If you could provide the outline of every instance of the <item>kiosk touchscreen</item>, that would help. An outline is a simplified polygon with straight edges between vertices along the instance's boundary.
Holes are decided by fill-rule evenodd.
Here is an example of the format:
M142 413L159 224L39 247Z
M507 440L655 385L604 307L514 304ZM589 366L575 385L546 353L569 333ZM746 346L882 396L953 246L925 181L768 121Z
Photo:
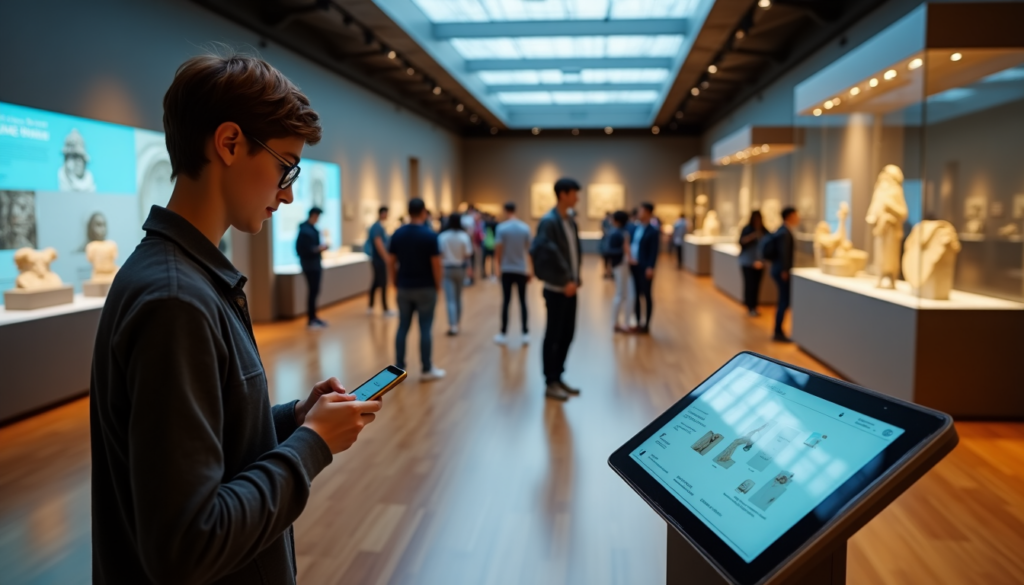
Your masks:
M609 465L703 556L727 582L740 584L773 583L799 573L799 568L840 545L954 447L958 439L949 416L751 353L741 353L610 456Z

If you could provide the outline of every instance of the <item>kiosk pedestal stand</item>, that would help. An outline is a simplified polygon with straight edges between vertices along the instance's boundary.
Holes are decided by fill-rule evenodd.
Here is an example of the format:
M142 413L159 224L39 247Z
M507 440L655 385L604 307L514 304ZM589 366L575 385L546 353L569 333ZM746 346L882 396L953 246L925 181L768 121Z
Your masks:
M681 536L672 526L667 525L667 572L666 585L729 585L728 581L721 576L703 557L700 553ZM822 557L818 562L812 563L806 571L789 582L795 585L846 585L847 547L845 542L830 555Z

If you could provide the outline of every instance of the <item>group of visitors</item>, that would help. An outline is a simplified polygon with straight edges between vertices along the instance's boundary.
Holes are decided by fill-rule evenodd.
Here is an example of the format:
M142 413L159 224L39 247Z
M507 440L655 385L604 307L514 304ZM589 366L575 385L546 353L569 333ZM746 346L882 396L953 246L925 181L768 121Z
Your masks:
M652 286L655 266L660 250L661 231L654 213L654 204L645 202L633 212L632 216L624 211L618 211L610 215L610 227L606 229L602 244L606 273L615 281L615 292L612 305L612 320L614 333L649 334L653 308ZM628 314L631 307L634 318L632 326Z
M742 230L740 236L741 251L739 257L744 283L744 302L750 316L759 316L759 294L766 262L770 262L770 274L776 285L778 292L773 340L780 342L791 342L790 338L783 331L783 322L790 305L791 293L791 271L794 265L795 243L794 234L800 220L798 211L791 206L782 210L783 225L773 233L769 233L765 227L762 214L757 210L753 211L747 224Z

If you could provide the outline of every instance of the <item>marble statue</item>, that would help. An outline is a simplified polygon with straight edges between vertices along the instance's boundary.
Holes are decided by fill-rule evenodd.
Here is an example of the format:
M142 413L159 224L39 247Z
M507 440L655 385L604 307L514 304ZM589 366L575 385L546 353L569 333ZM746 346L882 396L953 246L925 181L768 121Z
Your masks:
M878 278L876 287L894 289L900 267L900 250L903 232L903 225L909 215L902 184L904 177L900 167L891 164L886 166L878 176L866 218L867 223L872 226L873 244L873 258L875 271Z
M118 269L115 263L118 253L118 248L116 242L109 240L93 241L88 243L85 249L87 260L91 263L93 270L90 282L98 284L108 284L112 282Z
M707 208L709 201L707 194L699 194L695 200L694 216L695 224L694 222L695 231L703 228L704 219L707 212Z
M36 291L59 288L63 286L63 282L58 275L50 271L50 265L57 257L56 251L52 248L37 250L25 247L16 251L14 259L20 274L16 279L16 288L29 291Z
M701 234L705 236L721 236L721 224L718 218L717 212L714 210L708 210L705 216Z
M912 286L914 294L926 299L941 300L948 300L953 283L956 258L961 246L956 230L950 222L939 220L925 220L915 226L906 240L902 264L904 278Z
M846 219L849 213L848 203L842 202L837 213L839 227L834 234L826 221L819 222L814 235L814 253L816 265L826 274L837 276L851 277L865 268L868 257L866 252L854 248L846 233Z
M965 201L965 213L966 219L964 232L968 234L977 235L983 235L985 232L985 200L982 198L973 198Z
M773 233L779 229L783 223L781 212L782 208L781 202L777 199L766 199L761 203L760 210L762 214L763 224L768 233Z

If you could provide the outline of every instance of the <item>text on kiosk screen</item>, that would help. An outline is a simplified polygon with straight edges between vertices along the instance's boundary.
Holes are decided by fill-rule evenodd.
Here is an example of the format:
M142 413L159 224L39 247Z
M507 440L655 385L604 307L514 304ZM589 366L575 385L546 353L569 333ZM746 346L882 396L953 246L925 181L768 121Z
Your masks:
M631 453L631 457L719 536L747 563L753 560L903 433L902 429L848 409L738 366Z

